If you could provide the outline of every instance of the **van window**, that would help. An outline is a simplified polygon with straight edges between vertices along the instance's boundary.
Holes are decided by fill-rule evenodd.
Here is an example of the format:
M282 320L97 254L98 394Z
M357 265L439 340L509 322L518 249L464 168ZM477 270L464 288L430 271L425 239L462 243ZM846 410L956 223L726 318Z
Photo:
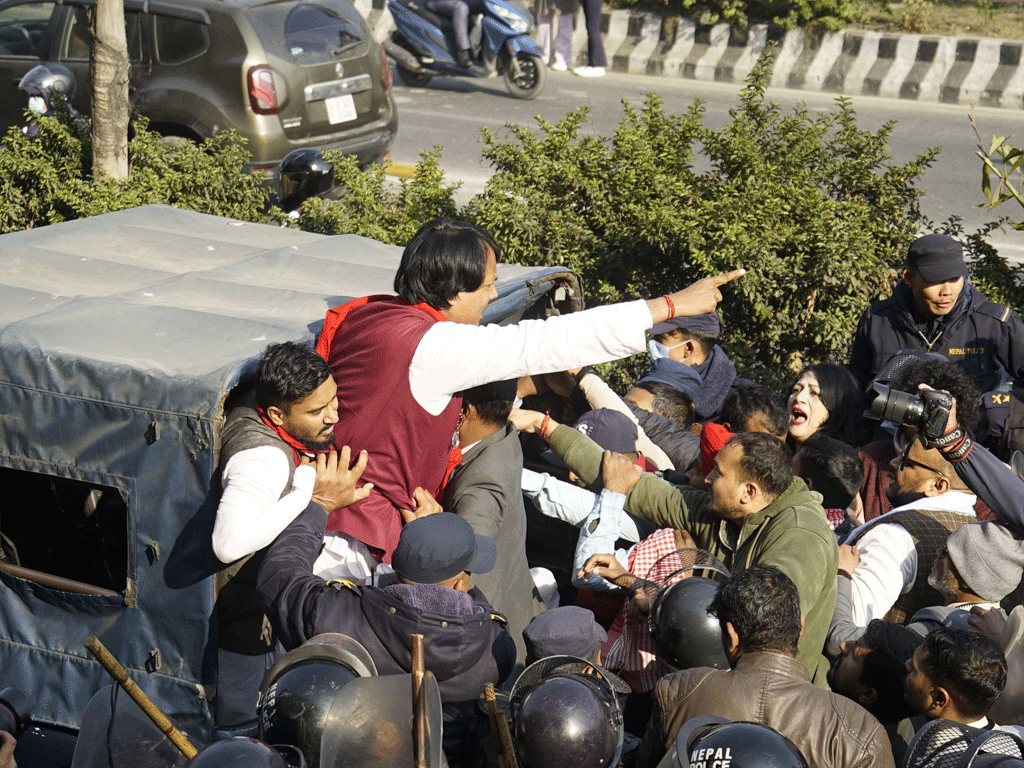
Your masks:
M0 561L91 586L122 593L126 589L128 576L128 506L124 496L119 489L38 473L0 467Z
M154 15L154 23L157 59L160 63L173 65L183 63L204 54L210 45L209 31L206 25L187 20L160 15Z
M333 60L341 53L364 42L365 34L359 15L349 3L332 0L315 1L291 4L289 3L272 3L251 9L250 13L255 17L253 25L267 49L301 64L319 63Z
M39 2L12 6L0 10L0 56L8 56L45 58L47 52L45 43L47 28L55 7L55 3Z
M65 56L69 60L89 60L90 56L91 33L90 28L89 13L87 8L77 7L72 15ZM125 10L125 17L126 34L129 58L132 63L141 62L142 54L140 23L140 13Z

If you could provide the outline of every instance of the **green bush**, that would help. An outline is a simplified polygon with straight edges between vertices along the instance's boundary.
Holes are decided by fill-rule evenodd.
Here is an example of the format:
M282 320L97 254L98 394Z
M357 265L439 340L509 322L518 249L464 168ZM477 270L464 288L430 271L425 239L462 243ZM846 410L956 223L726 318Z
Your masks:
M657 97L649 95L641 111L625 105L626 117L610 139L580 135L587 112L573 112L554 125L540 121L538 135L514 125L508 142L484 131L484 156L496 169L484 193L469 204L468 217L493 232L504 250L504 258L526 264L563 264L582 274L592 304L676 290L703 276L745 266L749 274L726 288L722 312L727 346L745 374L763 381L783 382L801 363L844 360L859 315L870 302L888 294L898 265L922 221L915 182L936 154L929 150L905 165L890 162L887 145L892 123L874 131L859 130L851 103L841 98L831 113L813 116L803 107L786 115L765 97L770 60L765 57L752 74L729 123L720 129L705 128L699 102L682 115L668 115ZM711 170L701 173L693 168L697 151L706 156Z
M90 121L82 116L71 117L65 110L62 116L37 118L38 134L31 138L16 127L7 132L0 150L0 233L14 231L151 203L163 203L202 212L253 221L266 221L266 191L259 176L242 173L242 165L250 159L243 140L231 131L197 144L188 141L176 146L164 146L159 135L148 130L145 118L135 120L135 135L128 145L132 177L126 182L91 177Z
M387 243L404 245L424 222L439 217L454 217L458 210L453 197L460 184L446 184L439 164L440 148L436 146L432 152L423 152L412 179L394 182L386 176L386 166L376 164L365 171L361 170L356 159L336 152L324 153L334 165L336 183L339 189L339 200L331 203L317 199L304 202L299 219L292 224L306 231L331 235L353 233L373 238Z
M831 30L838 30L848 27L850 23L863 20L863 12L859 0L755 0L751 2L744 0L609 0L610 7L651 11L671 17L682 17L689 18L702 25L726 23L741 31L752 24L765 23L786 29L801 27L816 27Z

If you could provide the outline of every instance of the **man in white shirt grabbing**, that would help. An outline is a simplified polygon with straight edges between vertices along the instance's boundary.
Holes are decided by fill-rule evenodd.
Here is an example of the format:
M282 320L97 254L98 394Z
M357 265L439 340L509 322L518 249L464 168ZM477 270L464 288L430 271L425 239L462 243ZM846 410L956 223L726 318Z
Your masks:
M226 566L218 575L217 631L218 641L218 673L217 724L224 726L238 725L255 718L258 685L276 656L274 634L256 595L255 576L265 549L312 500L329 510L345 506L369 495L372 485L355 486L367 464L367 454L363 451L350 469L350 449L331 450L337 414L337 387L324 359L309 347L293 342L269 345L257 369L254 407L236 407L228 416L223 430L220 460L222 491L213 532L213 552Z

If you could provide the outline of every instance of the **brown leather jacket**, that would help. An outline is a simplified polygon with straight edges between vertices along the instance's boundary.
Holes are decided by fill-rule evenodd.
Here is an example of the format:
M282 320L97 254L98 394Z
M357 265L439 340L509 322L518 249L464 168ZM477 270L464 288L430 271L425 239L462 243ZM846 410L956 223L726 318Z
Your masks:
M894 768L894 760L886 732L875 718L853 701L812 685L803 665L793 658L776 652L760 652L742 655L733 671L698 668L671 674L661 679L655 688L655 713L640 749L638 768L654 768L672 745L681 726L690 718L702 715L716 715L730 720L758 722L774 728L794 742L809 765L815 768Z

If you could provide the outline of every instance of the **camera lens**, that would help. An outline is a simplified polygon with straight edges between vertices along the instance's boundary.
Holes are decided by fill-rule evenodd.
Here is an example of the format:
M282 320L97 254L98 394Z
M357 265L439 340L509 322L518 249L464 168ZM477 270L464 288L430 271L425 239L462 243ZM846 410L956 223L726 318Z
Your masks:
M893 389L881 384L876 383L872 386L878 394L871 406L871 412L878 419L891 421L899 424L918 425L921 421L924 411L924 403L921 397Z
M8 732L17 738L23 733L28 724L28 715L30 703L26 696L16 689L8 688L0 690L0 729Z

